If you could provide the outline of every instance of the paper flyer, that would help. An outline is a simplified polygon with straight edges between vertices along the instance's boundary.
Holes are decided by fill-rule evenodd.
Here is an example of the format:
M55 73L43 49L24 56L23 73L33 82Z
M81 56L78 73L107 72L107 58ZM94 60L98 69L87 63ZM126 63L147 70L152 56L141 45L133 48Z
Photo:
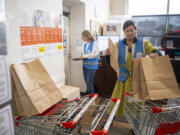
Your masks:
M27 8L20 6L18 10L19 20L19 26L33 26L33 23L32 18L33 12Z
M58 45L62 44L62 16L58 14L55 12L45 12L41 10L39 10L31 11L26 8L21 7L19 11L20 19L20 27L21 47L21 52L22 58L24 61L29 60L43 56L52 54L57 53L61 50L62 50L60 46Z
M11 90L10 77L9 69L7 63L7 58L4 56L0 56L0 105L1 105L11 100L12 96Z
M14 135L14 130L12 114L12 110L10 105L8 105L5 107L0 109L0 135Z
M5 13L5 0L0 0L0 55L6 55L7 54L7 50L6 35L6 28Z

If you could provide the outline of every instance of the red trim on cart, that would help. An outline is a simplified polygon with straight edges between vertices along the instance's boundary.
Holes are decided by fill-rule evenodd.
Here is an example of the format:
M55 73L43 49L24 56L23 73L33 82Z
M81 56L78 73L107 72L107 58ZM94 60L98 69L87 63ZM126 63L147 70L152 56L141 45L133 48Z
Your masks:
M71 103L69 102L79 101L81 99L77 98L76 99L70 100L62 101L62 103Z
M180 129L180 121L176 121L178 122L174 122L173 125L172 129L171 130L171 135L173 133L177 133Z
M155 113L159 113L163 111L162 108L158 107L152 107L152 112Z
M61 122L62 125L67 129L74 128L76 124L74 121L69 121L71 122Z
M123 96L130 96L130 92L125 92L124 91Z
M107 131L103 130L101 131L91 131L91 134L94 135L107 135Z
M15 126L19 126L19 122L15 122Z
M22 116L19 116L15 119L17 120L21 120L22 118Z
M118 98L112 98L111 101L115 103L118 102L116 101L121 99Z
M52 115L58 110L64 106L64 104L57 104L57 106L52 110L45 115L47 116L51 116Z
M55 104L53 105L49 108L40 114L36 115L37 116L50 116L54 114L57 110L64 106L63 102L64 103L68 103L76 101L79 101L79 98L78 98L71 100L63 101L60 103Z
M155 135L160 135L171 134L178 133L178 132L180 128L180 121L171 123L170 122L168 123L160 123L155 132Z
M96 95L98 96L98 94L89 94L89 97L92 98Z
M55 104L40 114L36 115L37 116L50 116L54 114L57 110L64 106L64 104L62 103L60 104Z

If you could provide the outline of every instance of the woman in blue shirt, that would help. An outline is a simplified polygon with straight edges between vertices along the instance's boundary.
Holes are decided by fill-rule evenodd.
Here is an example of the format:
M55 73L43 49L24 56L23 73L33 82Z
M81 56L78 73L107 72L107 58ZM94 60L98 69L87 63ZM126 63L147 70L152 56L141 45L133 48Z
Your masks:
M99 52L98 45L93 36L88 30L86 30L82 32L82 39L85 43L84 44L84 54L79 58L82 59L83 59L83 72L84 78L86 85L88 95L89 94L93 94L94 92L94 79L95 73L98 68L98 56Z

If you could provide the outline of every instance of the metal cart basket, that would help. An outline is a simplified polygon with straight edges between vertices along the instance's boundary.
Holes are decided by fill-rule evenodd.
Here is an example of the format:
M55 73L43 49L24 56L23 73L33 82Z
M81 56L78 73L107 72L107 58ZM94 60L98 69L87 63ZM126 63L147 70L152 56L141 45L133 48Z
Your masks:
M126 92L128 93L124 93L125 105L125 110L124 114L128 121L131 125L136 135L164 135L171 134L180 135L180 99L176 99L160 100L158 102L152 101L145 101L143 102L134 98L130 96L130 93Z
M116 103L115 104L114 108L111 114L109 115L107 114L107 110L110 105L110 100L106 99L105 98L102 102L101 100L101 104L96 104L97 99L98 95L97 94L93 94L93 95L86 96L81 99L77 99L72 101L62 101L57 104L56 104L49 109L42 113L42 114L30 117L19 117L16 119L16 123L15 134L18 135L88 135L92 134L96 135L100 132L104 134L107 134L109 128L113 120L116 111L119 106L120 102L120 99L112 99L112 101Z

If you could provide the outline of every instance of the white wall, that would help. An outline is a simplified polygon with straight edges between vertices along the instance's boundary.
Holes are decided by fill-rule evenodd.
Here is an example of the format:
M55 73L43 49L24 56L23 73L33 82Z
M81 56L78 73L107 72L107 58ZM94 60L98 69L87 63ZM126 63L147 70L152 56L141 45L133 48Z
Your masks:
M68 12L69 14L70 10L70 7L69 7L65 5L63 5L63 10L64 12Z
M98 21L102 23L108 20L109 16L109 9L110 5L109 5L111 0L87 0L85 1L86 5L85 9L86 13L86 29L89 29L90 27L90 20L94 20ZM95 14L95 10L96 8L96 12Z
M60 14L61 13L62 15L62 0L5 0L5 5L7 21L7 43L8 47L9 63L11 64L18 63L22 63L21 58L20 35L18 23L19 19L18 12L18 7L21 6L27 7L28 9L32 10L36 10L38 9L49 12L56 12ZM63 85L64 83L65 78L64 71L64 60L63 53L58 53L60 54L55 54L41 57L40 59L47 70L58 86Z
M83 51L83 49L81 37L81 33L85 28L85 4L81 2L77 2L77 3L70 7L70 42L71 54L72 58L75 58L80 57L80 56ZM71 61L71 85L81 88L81 91L84 91L85 89L85 85L83 77L82 66L82 62L80 61Z

